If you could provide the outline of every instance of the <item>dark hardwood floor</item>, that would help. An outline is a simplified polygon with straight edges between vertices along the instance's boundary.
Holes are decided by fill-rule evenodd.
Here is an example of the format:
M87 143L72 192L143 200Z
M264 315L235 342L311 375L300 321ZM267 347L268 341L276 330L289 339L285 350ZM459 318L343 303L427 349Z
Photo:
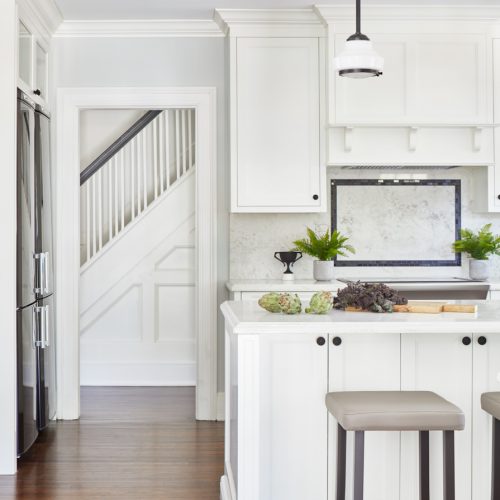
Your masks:
M197 422L194 418L194 388L95 387L82 389L82 415L80 421L60 421L50 426L20 462L18 476L0 476L0 499L66 500L77 499L96 500L105 499L142 500L155 499L171 500L178 499L201 500L219 499L219 479L223 472L223 422Z

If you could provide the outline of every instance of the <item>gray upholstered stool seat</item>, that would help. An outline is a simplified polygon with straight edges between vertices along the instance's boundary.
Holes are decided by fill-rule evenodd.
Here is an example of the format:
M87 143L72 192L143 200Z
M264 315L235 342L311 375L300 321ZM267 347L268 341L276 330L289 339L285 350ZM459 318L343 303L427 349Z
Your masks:
M429 449L429 431L443 431L443 463L444 467L443 496L444 500L455 500L454 442L454 431L463 430L465 426L465 418L463 412L452 403L432 392L426 391L347 391L327 393L325 400L327 408L337 421L337 467L336 500L345 500L346 488L346 431L354 431L354 475L353 500L363 500L364 476L364 431L419 431L419 478L420 500L430 500Z
M497 419L500 419L500 392L490 392L481 394L481 405L482 409Z
M492 415L493 428L492 431L492 454L491 495L491 500L500 500L500 475L498 471L500 468L500 392L490 392L481 394L481 406L484 411Z
M326 405L328 409L342 427L348 431L400 431L463 430L465 423L465 417L461 410L453 404L433 392L425 391L355 391L353 392L334 392L326 395ZM500 414L500 396L498 402L498 411Z

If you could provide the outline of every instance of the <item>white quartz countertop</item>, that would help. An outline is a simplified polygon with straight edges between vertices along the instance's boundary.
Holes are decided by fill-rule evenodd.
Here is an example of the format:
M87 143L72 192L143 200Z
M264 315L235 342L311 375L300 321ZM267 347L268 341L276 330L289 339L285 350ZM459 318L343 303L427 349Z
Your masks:
M297 279L292 281L261 279L250 280L234 280L226 282L226 288L231 292L305 292L328 291L335 291L346 286L346 284L342 282L334 280L329 282L320 282L313 280L303 280ZM413 282L408 285L414 290L420 288L423 290L434 290L454 288L455 289L464 289L476 287L479 282L472 282L464 281L462 282L427 282L417 283ZM495 291L500 291L500 279L497 281L485 281L484 284L490 286L490 290ZM401 290L406 289L405 282L391 284L391 286L396 287Z
M325 315L300 314L296 315L288 315L267 312L252 301L226 301L220 306L226 321L226 326L230 332L235 334L290 333L319 334L374 333L395 332L400 333L441 332L449 332L473 334L496 333L500 334L500 301L448 301L455 304L478 304L478 313L448 313L432 314L349 312L334 310Z

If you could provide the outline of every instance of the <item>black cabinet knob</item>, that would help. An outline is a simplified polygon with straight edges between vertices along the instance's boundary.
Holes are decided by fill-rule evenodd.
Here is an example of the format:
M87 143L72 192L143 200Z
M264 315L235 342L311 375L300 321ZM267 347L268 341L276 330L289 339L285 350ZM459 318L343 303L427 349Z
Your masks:
M480 345L485 345L487 342L487 338L483 336L480 336L477 341L478 341L479 346Z
M33 95L34 94L38 96L42 95L41 94L41 90L39 89L37 89L33 91Z
M318 200L319 198L320 197L316 194L313 195L313 200Z
M319 346L323 346L324 345L326 341L324 337L318 337L316 340L316 341Z
M463 344L467 346L471 344L471 338L466 336L467 337L463 337L462 342Z
M332 341L333 345L337 346L341 345L342 341L343 340L339 337L334 337Z
M499 199L500 199L500 194L496 197Z

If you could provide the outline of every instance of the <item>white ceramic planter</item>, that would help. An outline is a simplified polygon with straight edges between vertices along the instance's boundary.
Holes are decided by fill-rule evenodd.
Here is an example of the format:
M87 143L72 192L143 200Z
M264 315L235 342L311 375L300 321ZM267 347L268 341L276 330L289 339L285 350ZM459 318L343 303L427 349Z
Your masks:
M315 280L320 281L330 281L334 279L334 261L323 261L315 260L313 263L313 275Z
M489 260L485 260L469 259L469 275L471 279L480 280L487 280L489 277Z

